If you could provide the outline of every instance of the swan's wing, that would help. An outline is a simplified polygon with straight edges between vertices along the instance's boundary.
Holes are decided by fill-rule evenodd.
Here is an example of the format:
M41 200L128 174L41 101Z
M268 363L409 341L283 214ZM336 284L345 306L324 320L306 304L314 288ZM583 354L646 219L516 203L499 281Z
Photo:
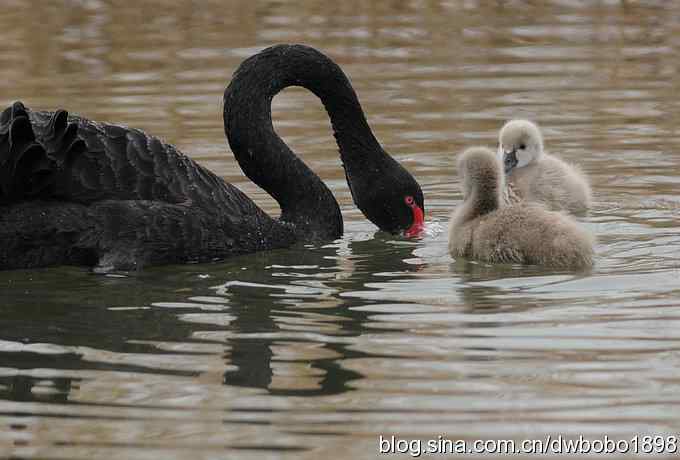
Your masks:
M122 200L150 200L171 203L181 203L190 199L192 185L197 186L192 180L203 176L197 165L180 153L173 147L141 131L121 126L99 123L83 118L69 115L64 111L51 112L29 112L36 140L44 146L53 162L53 167L56 178L51 197L86 204L107 199ZM85 147L74 153L68 151L72 136Z
M238 218L244 214L252 213L255 206L249 198L239 190L181 153L174 147L140 130L123 126L96 122L82 117L71 115L62 110L54 112L37 112L26 110L34 136L25 136L40 145L44 151L43 157L33 160L33 167L43 172L47 183L35 194L44 199L55 199L85 204L106 200L145 200L176 204L193 204Z
M0 205L44 194L51 186L54 181L54 174L52 168L52 162L48 157L46 149L36 140L27 111L21 102L17 102L3 111L0 115Z
M140 130L117 125L100 123L69 114L62 110L51 112L33 112L18 102L0 113L0 205L9 205L23 201L39 199L88 205L107 200L148 201L199 207L209 214L217 215L237 226L250 225L271 219L244 193L184 155L174 147Z

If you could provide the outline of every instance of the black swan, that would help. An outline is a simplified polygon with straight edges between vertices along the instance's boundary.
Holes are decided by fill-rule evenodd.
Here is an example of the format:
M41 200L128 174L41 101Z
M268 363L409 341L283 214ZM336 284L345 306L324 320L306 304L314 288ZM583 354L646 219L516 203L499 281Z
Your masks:
M287 247L299 242L337 239L344 231L339 206L328 188L288 147L274 131L271 116L272 97L288 86L304 86L320 98L329 115L353 199L365 215L383 231L412 234L422 229L424 207L422 190L412 175L384 151L370 130L352 85L337 64L313 48L300 45L276 45L245 60L236 71L224 94L224 130L234 154L245 175L275 198L281 208L280 219L270 217L245 194L167 144L137 129L88 120L59 109L55 112L34 112L17 102L0 114L0 269L25 268L59 265L89 265L100 271L137 269L145 265L219 260L234 255Z

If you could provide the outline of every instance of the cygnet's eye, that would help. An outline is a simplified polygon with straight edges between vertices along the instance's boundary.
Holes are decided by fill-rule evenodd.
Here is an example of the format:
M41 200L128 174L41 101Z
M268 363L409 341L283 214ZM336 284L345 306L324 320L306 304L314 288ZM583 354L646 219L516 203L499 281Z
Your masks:
M404 200L405 202L408 206L412 206L414 203L414 199L413 197L409 195L410 196L406 196Z
M519 148L520 150L524 150L526 148L525 144L520 144Z

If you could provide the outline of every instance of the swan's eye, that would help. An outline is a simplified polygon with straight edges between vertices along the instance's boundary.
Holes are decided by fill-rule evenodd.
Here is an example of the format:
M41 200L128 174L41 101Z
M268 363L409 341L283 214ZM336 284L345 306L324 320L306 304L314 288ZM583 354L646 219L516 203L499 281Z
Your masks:
M414 198L411 196L406 196L404 200L405 202L408 206L412 206L414 203Z
M525 144L520 144L519 149L524 150L526 148Z

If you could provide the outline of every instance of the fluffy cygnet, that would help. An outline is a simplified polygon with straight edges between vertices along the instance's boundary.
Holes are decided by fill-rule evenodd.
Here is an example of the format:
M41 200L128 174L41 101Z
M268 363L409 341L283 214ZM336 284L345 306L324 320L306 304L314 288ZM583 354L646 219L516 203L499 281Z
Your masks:
M570 217L561 213L546 210L542 205L525 201L507 204L503 197L504 178L501 164L494 152L486 148L477 147L466 150L458 159L458 170L461 177L464 200L453 213L450 223L449 252L455 257L464 257L494 263L511 263L534 264L565 268L580 269L592 266L594 238Z
M554 156L548 154L543 151L543 137L537 125L527 120L511 120L504 125L500 132L498 154L503 164L509 188L521 199L539 202L554 210L564 210L578 214L586 213L591 204L591 190L588 180L578 166L571 165Z

